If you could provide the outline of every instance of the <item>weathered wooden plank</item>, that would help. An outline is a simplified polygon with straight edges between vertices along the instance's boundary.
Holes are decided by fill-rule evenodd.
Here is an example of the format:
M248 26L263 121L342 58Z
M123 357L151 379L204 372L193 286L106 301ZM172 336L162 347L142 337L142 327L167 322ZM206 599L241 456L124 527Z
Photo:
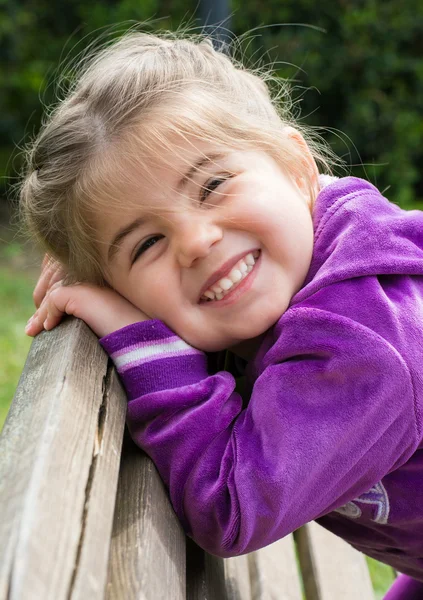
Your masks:
M187 537L187 600L212 600L216 599L223 600L251 600L251 592L249 568L247 555L227 559L223 559L207 553Z
M152 462L126 435L125 437L119 481L111 546L107 594L110 600L122 599L127 600L185 600L185 536L181 526L173 511L162 482Z
M241 556L223 560L208 554L188 539L187 578L187 600L239 600L302 600L302 594L299 570L297 564L294 543L292 535L256 552Z
M250 569L252 588L252 600L302 600L301 578L297 564L293 536L290 535L278 541L249 555Z
M0 439L0 503L2 510L0 529L0 599L39 598L57 600L82 597L103 598L107 572L107 560L124 423L125 404L123 394L113 391L113 398L102 388L108 369L108 360L94 335L85 324L75 319L67 319L52 332L43 332L34 340L8 417ZM88 559L95 546L97 556ZM112 387L116 385L110 374ZM107 482L107 494L103 492Z
M357 600L374 600L374 594L364 555L354 549L340 538L332 534L317 524L313 522L298 530L295 535L299 550L299 554L304 584L308 600Z
M109 360L107 376L104 382L103 401L99 411L98 427L95 433L93 457L86 489L86 502L84 510L83 524L76 564L73 588L68 600L85 600L95 598L104 598L106 589L110 541L112 530L119 467L122 449L122 441L127 399L113 366Z
M248 555L244 555L227 559L224 560L224 571L227 600L251 600L251 590L249 564Z
M186 600L212 600L216 599L223 600L228 600L225 576L224 559L209 554L194 543L191 539L187 538L187 555L186 570L187 574L186 585Z

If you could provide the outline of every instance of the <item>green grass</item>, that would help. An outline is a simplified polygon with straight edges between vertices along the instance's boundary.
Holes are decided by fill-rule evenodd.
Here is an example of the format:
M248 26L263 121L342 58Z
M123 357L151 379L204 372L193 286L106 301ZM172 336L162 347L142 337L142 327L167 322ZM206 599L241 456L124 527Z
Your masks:
M25 335L24 328L28 319L34 311L32 296L34 281L27 276L17 275L9 268L0 266L0 354L1 358L0 365L0 430L1 430L16 388L32 339Z
M389 566L381 563L367 556L366 559L369 570L372 583L375 594L376 600L381 600L384 596L394 580L394 574L393 569Z

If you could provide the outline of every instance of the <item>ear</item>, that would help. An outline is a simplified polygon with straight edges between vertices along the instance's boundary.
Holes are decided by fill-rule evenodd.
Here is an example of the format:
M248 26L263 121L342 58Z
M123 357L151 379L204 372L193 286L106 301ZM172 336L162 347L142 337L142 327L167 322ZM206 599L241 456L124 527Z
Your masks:
M319 174L316 162L307 143L301 133L291 126L284 127L284 129L289 139L296 144L302 156L300 169L299 167L293 175L294 179L299 188L309 196L310 190L310 184L313 191L313 201L319 190L318 181L318 176ZM301 175L302 172L305 175Z

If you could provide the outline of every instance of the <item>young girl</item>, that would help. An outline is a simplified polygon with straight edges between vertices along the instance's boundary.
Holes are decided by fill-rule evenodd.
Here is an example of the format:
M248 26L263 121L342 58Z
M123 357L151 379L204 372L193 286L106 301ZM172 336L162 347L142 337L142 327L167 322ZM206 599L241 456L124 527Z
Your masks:
M423 575L423 212L406 212L385 199L371 183L352 177L338 179L318 174L317 162L327 170L327 153L288 116L289 99L284 88L272 101L265 80L214 49L207 39L186 40L131 32L87 62L74 87L48 118L28 154L28 168L20 192L24 219L56 263L46 262L35 296L39 307L26 328L29 336L56 326L65 312L85 320L115 364L128 394L128 424L133 439L153 459L167 487L174 508L188 535L207 551L225 557L250 552L271 543L313 519L365 553L403 572L387 598L423 598ZM216 366L223 350L231 350L233 373ZM235 375L246 375L242 398L236 390Z

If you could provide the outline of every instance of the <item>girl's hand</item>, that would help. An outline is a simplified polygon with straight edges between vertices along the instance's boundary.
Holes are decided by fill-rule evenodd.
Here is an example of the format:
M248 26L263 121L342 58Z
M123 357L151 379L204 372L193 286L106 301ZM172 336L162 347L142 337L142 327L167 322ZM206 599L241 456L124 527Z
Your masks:
M41 268L41 273L33 293L33 298L35 306L38 308L49 289L57 282L63 279L66 273L61 264L53 259L47 254L45 254Z
M45 295L39 307L29 321L25 329L27 335L34 336L44 329L48 330L53 328L59 324L64 314L72 315L85 321L98 337L102 337L127 325L149 319L146 315L112 289L100 287L89 284L80 284L64 286L60 280L52 285Z

